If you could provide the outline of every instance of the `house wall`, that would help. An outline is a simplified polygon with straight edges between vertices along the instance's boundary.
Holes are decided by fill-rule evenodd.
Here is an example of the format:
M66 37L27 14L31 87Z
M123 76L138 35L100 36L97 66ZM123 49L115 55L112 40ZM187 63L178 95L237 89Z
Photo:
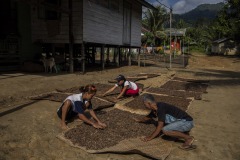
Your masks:
M18 26L19 40L20 44L19 45L19 53L21 60L21 62L23 62L27 60L31 60L39 58L36 56L41 53L41 47L38 45L37 44L33 44L31 40L31 25L30 8L28 4L22 3L18 3L18 11L17 15L18 23L17 28Z
M32 40L33 42L40 41L44 43L69 43L69 21L68 14L64 13L61 13L61 17L60 20L47 20L39 18L38 9L38 8L34 7L31 7L31 18L32 36ZM72 4L73 10L73 28L74 42L77 43L82 43L82 14L82 0L72 0L73 6ZM61 0L61 8L65 8L68 9L68 0Z
M119 0L119 4L120 6L119 11L115 11L94 3L89 0L72 0L73 6L73 27L74 43L79 43L86 42L106 44L117 45L123 45L123 0ZM33 6L31 9L31 18L32 38L32 42L53 43L69 43L69 27L68 14L61 13L61 20L50 20L40 19L38 13L38 8ZM141 46L141 20L142 8L141 4L136 1L126 0L127 2L131 3L132 8L131 15L131 46ZM61 0L61 8L68 8L68 0Z
M122 0L118 1L120 6L119 11L113 11L95 3L88 0L83 0L83 33L84 33L83 37L83 41L88 42L107 44L111 44L120 45L122 44L123 20L123 2Z
M141 4L135 2L134 4L134 2L129 0L130 3L132 3L132 15L131 32L131 45L134 46L139 46L140 48L141 44L141 35L142 21L141 23L142 15L142 8Z
M228 55L234 55L238 54L237 46L233 47L230 47L227 45L228 41L225 41L217 44L213 44L211 48L211 52L215 54Z
M218 45L212 45L211 50L212 53L218 53Z
M97 4L92 2L88 0L84 0L83 3L83 18L83 41L87 42L107 44L118 45L123 45L123 0L119 0L119 11L114 11ZM131 18L131 46L141 46L141 20L142 8L141 4L137 3L135 2L137 1L132 1L128 0L127 2L131 3L132 5Z

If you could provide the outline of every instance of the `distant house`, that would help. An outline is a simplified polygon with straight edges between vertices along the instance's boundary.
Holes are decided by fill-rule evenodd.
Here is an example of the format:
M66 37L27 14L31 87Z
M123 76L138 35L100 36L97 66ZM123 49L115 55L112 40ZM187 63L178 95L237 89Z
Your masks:
M179 52L182 53L182 49L184 45L184 42L183 37L184 37L186 32L186 28L176 29L178 28L171 28L171 50L177 51L181 51ZM166 29L165 32L169 38L170 35L170 29Z
M234 55L239 54L239 52L238 47L234 41L228 38L223 38L216 40L212 42L211 53L213 54L228 55Z

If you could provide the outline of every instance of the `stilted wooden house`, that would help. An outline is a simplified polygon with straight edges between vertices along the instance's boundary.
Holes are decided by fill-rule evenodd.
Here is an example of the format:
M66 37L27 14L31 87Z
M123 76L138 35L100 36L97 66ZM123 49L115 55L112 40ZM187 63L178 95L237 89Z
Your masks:
M102 69L110 62L109 49L110 47L113 51L112 60L117 66L122 62L122 57L120 53L122 48L127 48L130 52L132 48L141 48L141 30L142 6L155 9L152 5L143 0L41 0L40 5L32 5L31 10L31 28L32 42L38 42L42 43L47 52L58 53L64 57L70 63L70 71L76 68L85 72L86 64L91 66L98 61ZM128 54L127 59L130 63L130 54Z
M143 0L2 0L0 3L1 9L0 13L5 25L1 25L0 42L0 61L2 65L4 61L4 68L1 64L1 70L13 64L16 69L23 61L36 59L37 55L43 52L52 53L57 63L70 63L70 72L74 69L79 69L85 72L85 66L92 66L99 62L101 70L105 67L109 61L119 66L123 60L127 60L131 64L130 55L123 54L123 50L131 51L132 48L141 48L141 30L142 6L155 9L152 5ZM109 55L111 50L115 54Z

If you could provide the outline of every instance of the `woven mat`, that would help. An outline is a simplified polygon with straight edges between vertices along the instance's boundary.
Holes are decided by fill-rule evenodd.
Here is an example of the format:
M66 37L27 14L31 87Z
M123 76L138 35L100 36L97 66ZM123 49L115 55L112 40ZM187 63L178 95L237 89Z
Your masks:
M101 95L114 86L110 84L105 84L95 83L97 84L93 84L96 86L97 90L96 96L97 95ZM74 87L65 89L61 89L59 88L55 90L58 92L64 93L68 93L79 94L80 93L79 88L81 87L78 86ZM111 94L121 93L120 92L120 88L118 88L114 90Z
M209 84L201 83L189 82L183 81L179 81L171 80L165 83L165 84L160 87L163 88L171 90L182 90L189 91L198 92L207 93L207 90L206 92L208 85Z
M190 79L178 77L174 77L172 80L180 81L187 82L201 83L209 83L209 80L202 80L194 79Z
M128 153L137 154L149 157L150 158L163 160L167 158L170 153L172 149L172 145L171 144L166 142L160 138L156 138L152 140L147 142L143 142L138 136L138 138L126 139L120 142L116 145L108 148L106 148L99 150L88 150L84 147L77 145L73 144L70 140L65 138L64 133L60 133L62 134L57 135L57 139L58 138L73 147L75 147L81 149L89 153Z
M143 94L135 98L134 99L123 104L124 103L118 104L120 103L115 104L114 108L116 108L124 111L128 111L128 112L142 115L146 115L149 114L149 109L148 109L144 106L143 99L143 98L146 93ZM156 94L151 93L154 97L157 103L158 102L162 102L170 104L175 106L185 111L187 111L190 105L193 100L194 99L189 98L189 99L178 97L169 96Z
M140 80L145 80L149 77L145 76L133 76L131 77L126 77L126 80L129 81L136 82ZM108 80L109 83L117 83L117 80Z
M143 73L139 73L139 74L131 76L127 76L126 79L126 80L134 82L136 82L140 80L145 80L149 78L154 78L160 76L160 74L153 74ZM108 80L109 83L117 83L117 81L115 80Z
M50 92L52 93L47 93L34 96L29 97L29 99L34 100L48 100L58 102L63 102L68 96L72 94L73 93L66 93ZM93 109L95 110L99 110L104 108L113 107L115 103L108 101L104 99L102 99L98 97L93 97L91 101L92 103Z
M194 98L196 100L201 100L202 98L202 92L184 91L186 90L170 90L165 88L155 87L151 87L149 88L144 92L152 94L151 93L162 95L168 96L172 96L186 98Z
M63 93L53 92L50 92L46 93L33 96L28 97L29 99L34 100L47 100L59 102L63 102L70 94L71 96L71 93Z
M114 108L124 111L128 111L128 112L137 114L146 116L146 114L147 116L150 112L151 111L144 106L140 106L136 108L137 107L132 107L128 105L128 107L126 104L122 104L116 103L114 106ZM131 101L129 102L128 103L132 102ZM131 100L133 101L135 100Z
M153 74L147 73L141 73L136 76L138 77L147 76L147 78L152 78L160 76L160 74L156 74L152 73Z
M170 154L172 147L171 143L164 141L160 136L148 142L143 142L140 137L148 135L152 133L156 128L155 123L146 123L148 124L141 123L137 123L133 118L140 118L141 116L127 112L116 109L112 109L107 111L100 111L96 113L101 120L109 126L102 130L96 129L89 125L82 123L75 127L65 131L56 136L65 142L70 145L81 149L89 153L103 153L107 152L116 153L135 153L157 159L164 159Z

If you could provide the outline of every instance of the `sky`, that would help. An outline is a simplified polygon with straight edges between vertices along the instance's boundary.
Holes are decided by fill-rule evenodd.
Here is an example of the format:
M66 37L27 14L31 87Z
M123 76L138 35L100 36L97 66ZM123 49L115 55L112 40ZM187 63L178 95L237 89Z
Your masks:
M170 7L171 6L173 10L173 14L182 14L187 12L197 7L198 5L203 4L216 4L220 2L222 2L225 0L158 0L161 3L165 5ZM146 0L146 1L155 6L155 5L159 5L159 2L158 4L157 0Z

